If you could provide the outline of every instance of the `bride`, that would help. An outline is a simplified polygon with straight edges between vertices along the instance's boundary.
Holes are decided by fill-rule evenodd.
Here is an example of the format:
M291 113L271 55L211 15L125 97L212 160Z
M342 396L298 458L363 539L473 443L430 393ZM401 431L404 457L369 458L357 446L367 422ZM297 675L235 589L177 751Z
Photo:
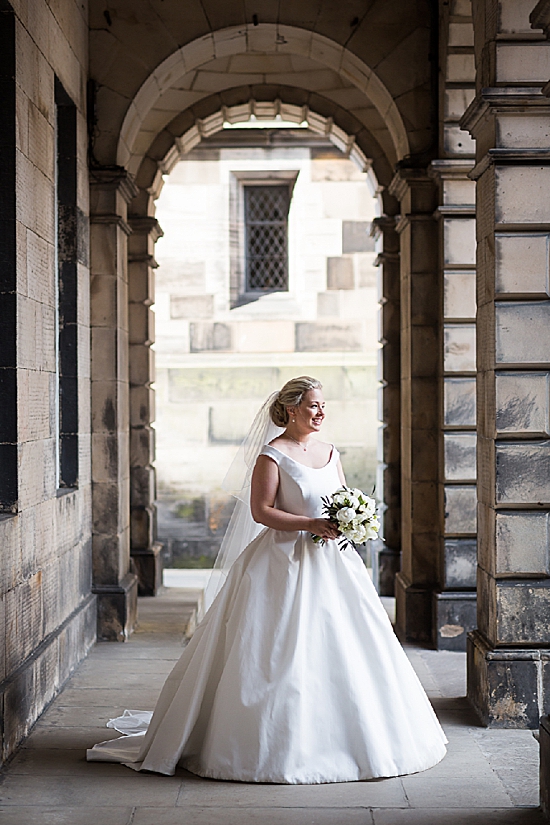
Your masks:
M203 777L250 782L307 784L352 781L414 773L431 767L443 758L447 741L420 683L396 637L360 556L352 549L339 550L336 527L321 516L321 496L330 495L346 481L336 448L315 438L326 415L321 383L307 376L292 379L262 407L244 445L245 477L237 485L239 499L221 551L221 588L164 685L154 712L128 711L108 724L126 736L100 743L87 752L88 760L121 762L134 769L171 775L179 765ZM327 539L323 545L312 542L312 533Z

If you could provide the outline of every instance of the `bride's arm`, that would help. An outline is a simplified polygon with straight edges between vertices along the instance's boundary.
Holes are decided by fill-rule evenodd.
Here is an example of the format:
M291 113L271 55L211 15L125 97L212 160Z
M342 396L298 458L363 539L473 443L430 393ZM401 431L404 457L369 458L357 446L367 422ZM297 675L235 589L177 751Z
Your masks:
M251 495L250 500L252 516L256 522L276 530L293 532L294 531L308 531L323 538L330 539L336 538L338 534L337 528L326 519L313 519L306 516L295 515L281 510L274 506L279 482L279 472L277 464L267 456L259 455L254 469L251 482Z

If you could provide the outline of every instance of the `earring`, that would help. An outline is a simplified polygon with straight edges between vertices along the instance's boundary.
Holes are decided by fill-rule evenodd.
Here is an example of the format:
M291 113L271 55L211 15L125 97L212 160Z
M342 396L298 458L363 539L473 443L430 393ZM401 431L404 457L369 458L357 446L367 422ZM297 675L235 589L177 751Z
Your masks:
M294 417L292 420L292 423L296 423L296 419Z

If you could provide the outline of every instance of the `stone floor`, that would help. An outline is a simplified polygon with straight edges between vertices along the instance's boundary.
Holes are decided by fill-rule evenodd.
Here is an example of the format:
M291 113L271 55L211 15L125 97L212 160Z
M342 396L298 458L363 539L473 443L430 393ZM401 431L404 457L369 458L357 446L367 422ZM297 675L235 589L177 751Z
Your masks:
M181 770L173 777L139 774L119 765L85 762L84 748L117 734L103 727L108 718L128 708L152 708L164 679L178 657L193 622L192 592L178 589L166 591L159 599L140 600L140 627L127 644L98 644L37 724L27 741L4 771L0 791L0 822L4 825L246 825L492 825L534 825L543 821L538 809L538 746L530 731L490 731L478 726L463 696L465 663L464 655L409 648L409 657L429 694L450 740L448 755L438 766L422 774L367 782L312 786L255 785L204 780Z

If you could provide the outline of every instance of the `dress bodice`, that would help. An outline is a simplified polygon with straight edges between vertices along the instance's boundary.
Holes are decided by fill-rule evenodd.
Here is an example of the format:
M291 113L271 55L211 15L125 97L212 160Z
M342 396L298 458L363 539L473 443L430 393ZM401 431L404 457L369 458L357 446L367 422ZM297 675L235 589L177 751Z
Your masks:
M321 496L331 496L341 485L338 470L338 451L333 446L330 458L326 465L321 468L311 468L295 460L271 445L266 445L261 452L276 462L280 471L280 479L276 502L277 508L293 514L317 518L323 516Z

